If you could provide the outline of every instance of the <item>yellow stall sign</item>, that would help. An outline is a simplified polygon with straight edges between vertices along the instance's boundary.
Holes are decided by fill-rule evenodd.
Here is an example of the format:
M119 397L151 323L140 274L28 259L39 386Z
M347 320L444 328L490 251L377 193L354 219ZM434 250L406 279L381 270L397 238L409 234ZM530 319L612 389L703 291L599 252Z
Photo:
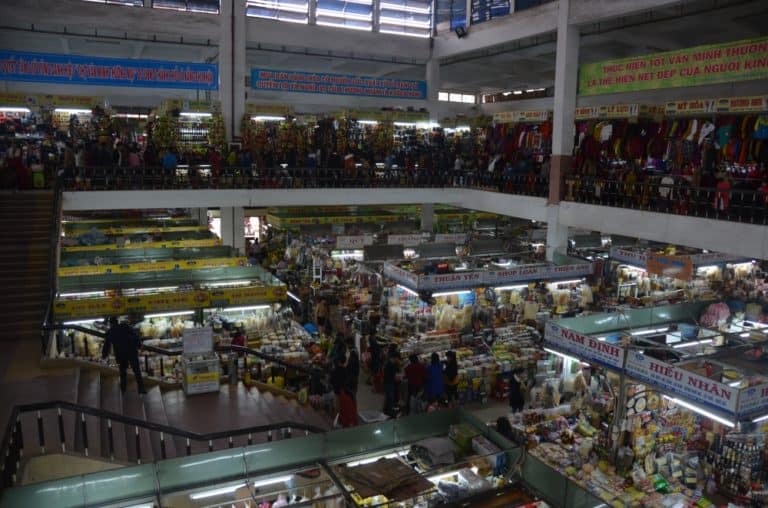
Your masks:
M146 242L125 244L122 249L139 249L162 248L208 247L219 246L223 243L217 238L209 239L185 240ZM107 244L84 246L66 246L62 248L62 252L78 252L108 250L116 250L121 249L118 245L114 244Z
M189 270L215 268L226 268L247 266L248 262L247 258L238 257L236 258L215 258L184 260L174 260L151 262L145 262L124 264L95 265L62 267L58 268L58 275L62 277L113 274L168 271L177 270Z

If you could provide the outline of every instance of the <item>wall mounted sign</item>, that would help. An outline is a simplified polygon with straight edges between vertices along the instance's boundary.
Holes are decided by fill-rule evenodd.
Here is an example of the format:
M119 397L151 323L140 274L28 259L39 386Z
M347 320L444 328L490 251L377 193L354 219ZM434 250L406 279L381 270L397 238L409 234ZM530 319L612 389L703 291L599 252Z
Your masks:
M218 90L218 66L214 64L94 57L88 56L0 51L0 80L86 85L95 85L125 87L166 88Z
M579 95L593 95L678 87L697 86L757 79L764 79L768 77L768 37L764 37L719 44L698 46L680 50L628 58L605 61L581 65L579 71Z
M426 100L427 95L426 82L419 80L406 80L339 74L263 69L254 68L251 73L251 87L256 90L267 91L360 96L385 98Z

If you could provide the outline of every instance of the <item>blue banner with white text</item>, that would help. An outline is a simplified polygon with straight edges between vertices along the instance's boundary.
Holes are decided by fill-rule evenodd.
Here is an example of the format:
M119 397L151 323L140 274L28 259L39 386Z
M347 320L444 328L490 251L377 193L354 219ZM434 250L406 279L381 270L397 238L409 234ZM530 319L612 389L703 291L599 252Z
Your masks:
M180 62L112 58L5 51L0 51L0 80L125 87L164 88L218 90L218 69L216 64L207 64Z
M279 70L257 69L252 69L251 87L256 90L324 94L363 96L371 97L425 100L427 96L426 81L392 79L350 75Z

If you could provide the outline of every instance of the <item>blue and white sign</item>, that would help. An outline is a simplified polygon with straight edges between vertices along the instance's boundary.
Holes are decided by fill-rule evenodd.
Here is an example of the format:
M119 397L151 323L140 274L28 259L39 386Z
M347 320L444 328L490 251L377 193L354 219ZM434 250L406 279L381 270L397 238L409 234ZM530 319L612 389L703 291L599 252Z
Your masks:
M425 100L427 96L426 82L419 80L404 80L340 74L261 69L252 69L251 80L251 86L254 90L339 95L361 96L385 98Z
M218 89L218 69L216 64L187 63L183 62L126 59L4 51L0 51L0 80L68 84L128 87L191 89L212 90Z

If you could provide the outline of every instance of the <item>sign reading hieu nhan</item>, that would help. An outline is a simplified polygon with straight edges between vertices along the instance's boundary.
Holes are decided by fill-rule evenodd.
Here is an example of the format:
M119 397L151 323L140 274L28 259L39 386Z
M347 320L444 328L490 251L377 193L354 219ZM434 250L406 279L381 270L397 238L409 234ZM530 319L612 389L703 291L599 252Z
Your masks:
M697 46L680 50L628 58L591 63L580 66L579 75L579 95L593 95L665 88L694 86L768 78L768 37L763 37L721 44Z
M163 61L126 59L4 51L0 51L0 80L54 83L132 87L192 89L214 90L218 89L218 70L216 64L209 64Z
M251 86L254 90L344 95L426 100L426 82L418 80L403 80L339 74L260 69L252 69Z

